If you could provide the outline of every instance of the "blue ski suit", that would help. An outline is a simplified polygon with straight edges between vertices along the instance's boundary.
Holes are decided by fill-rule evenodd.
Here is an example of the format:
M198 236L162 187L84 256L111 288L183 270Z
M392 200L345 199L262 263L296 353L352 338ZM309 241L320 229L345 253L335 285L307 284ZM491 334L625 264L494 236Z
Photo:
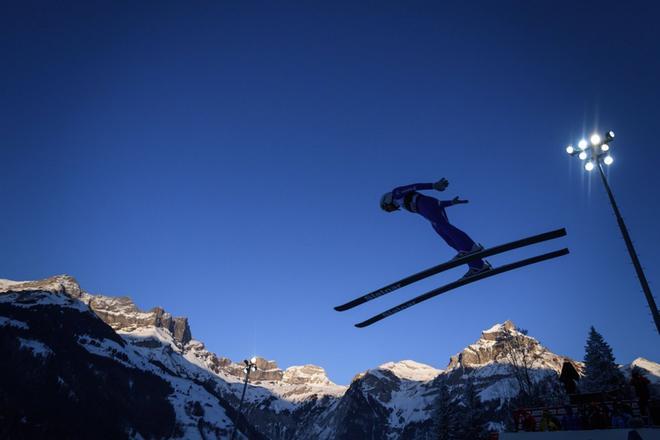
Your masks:
M433 183L418 183L395 188L392 192L394 203L410 212L416 213L422 216L430 222L433 228L445 241L450 246L457 251L469 251L474 247L475 243L466 233L449 223L445 208L453 205L452 201L442 201L432 197L416 192L420 190L429 190L433 189ZM476 260L467 264L471 267L481 269L484 264L483 260Z

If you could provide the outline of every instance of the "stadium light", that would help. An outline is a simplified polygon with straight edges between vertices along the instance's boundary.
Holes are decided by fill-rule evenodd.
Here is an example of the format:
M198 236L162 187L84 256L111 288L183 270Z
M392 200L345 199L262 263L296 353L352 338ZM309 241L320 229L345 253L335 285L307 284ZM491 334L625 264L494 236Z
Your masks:
M253 356L249 361L244 359L243 363L246 365L243 369L245 376L244 384L242 394L238 408L238 417L234 421L234 425L230 439L233 440L235 435L236 430L236 426L238 419L241 415L242 406L246 392L247 386L249 380L250 372L257 371L257 364L256 366L257 358Z
M649 285L627 229L616 202L603 169L603 164L610 166L614 160L612 156L608 153L610 149L610 143L615 139L615 133L611 130L604 134L604 141L599 134L595 133L590 137L591 145L588 145L587 141L583 139L579 141L578 145L581 151L578 156L581 161L589 160L583 165L587 171L591 171L597 168L615 214L618 225L621 231L630 257L633 263L635 270L653 317L658 332L660 335L660 315ZM568 147L566 150L568 154L574 155L575 151L571 148L570 152Z

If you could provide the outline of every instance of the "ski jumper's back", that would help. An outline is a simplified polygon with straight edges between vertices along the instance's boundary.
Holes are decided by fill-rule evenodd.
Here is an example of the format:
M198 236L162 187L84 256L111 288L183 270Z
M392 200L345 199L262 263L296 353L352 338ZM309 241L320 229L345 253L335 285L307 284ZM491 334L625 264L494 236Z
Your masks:
M448 222L448 218L445 211L446 207L452 204L450 201L442 201L432 197L416 192L419 190L429 190L433 189L433 184L429 183L419 183L395 188L392 192L394 200L399 202L400 206L411 212L419 214L428 220L432 223Z

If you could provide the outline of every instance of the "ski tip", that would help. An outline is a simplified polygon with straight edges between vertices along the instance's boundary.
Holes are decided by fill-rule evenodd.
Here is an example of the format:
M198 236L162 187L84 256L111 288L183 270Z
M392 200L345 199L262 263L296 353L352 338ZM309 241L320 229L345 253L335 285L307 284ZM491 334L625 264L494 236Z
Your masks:
M378 315L373 317L359 323L354 324L355 327L360 328L364 328L373 324L376 322L380 321L385 316Z
M564 227L549 231L539 235L553 238L557 238L562 237L567 235L567 231Z
M355 307L360 304L362 303L360 302L355 301L351 301L349 302L335 307L333 308L337 311L345 311Z

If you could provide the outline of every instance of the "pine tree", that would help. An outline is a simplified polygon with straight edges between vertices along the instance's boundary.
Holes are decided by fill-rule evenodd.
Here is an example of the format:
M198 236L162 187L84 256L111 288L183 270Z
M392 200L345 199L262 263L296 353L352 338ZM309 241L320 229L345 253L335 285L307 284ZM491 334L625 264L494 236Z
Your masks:
M453 440L458 438L455 435L458 428L457 424L458 418L458 413L456 404L452 401L452 397L450 393L449 388L443 379L440 385L438 397L436 399L436 410L434 428L438 440Z
M625 388L625 380L617 365L611 348L601 335L591 326L585 349L585 375L581 382L580 387L583 392L603 392L620 391Z
M486 422L485 413L480 399L477 393L472 379L471 378L466 381L464 388L462 401L463 405L460 409L458 427L454 438L461 439L469 439L476 440L485 439L488 434L485 426Z

